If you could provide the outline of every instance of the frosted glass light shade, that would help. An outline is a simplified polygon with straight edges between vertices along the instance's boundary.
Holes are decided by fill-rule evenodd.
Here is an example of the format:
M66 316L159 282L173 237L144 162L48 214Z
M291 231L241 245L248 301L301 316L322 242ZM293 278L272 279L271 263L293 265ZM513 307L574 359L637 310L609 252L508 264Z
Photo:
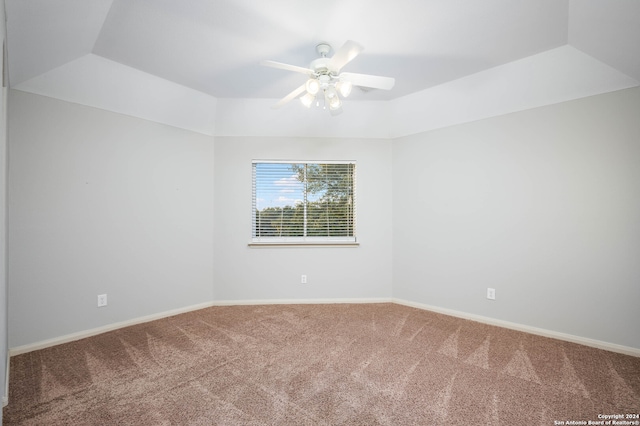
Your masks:
M307 93L301 97L300 98L301 103L307 108L310 108L315 98L315 96L309 93Z
M306 83L306 87L307 93L312 95L314 96L319 92L320 88L320 83L317 79L311 78Z
M342 100L341 102L340 98L336 95L329 99L329 106L330 110L336 110L342 107Z

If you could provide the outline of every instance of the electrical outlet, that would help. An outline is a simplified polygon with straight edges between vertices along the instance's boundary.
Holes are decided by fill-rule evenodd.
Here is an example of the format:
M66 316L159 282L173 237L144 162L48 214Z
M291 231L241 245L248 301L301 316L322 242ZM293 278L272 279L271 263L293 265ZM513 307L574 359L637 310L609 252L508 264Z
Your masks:
M301 275L301 284L306 284L307 282L307 275Z
M107 306L107 294L100 294L102 295L98 295L98 307L102 307Z
M494 300L495 300L495 289L493 288L487 288L487 299Z

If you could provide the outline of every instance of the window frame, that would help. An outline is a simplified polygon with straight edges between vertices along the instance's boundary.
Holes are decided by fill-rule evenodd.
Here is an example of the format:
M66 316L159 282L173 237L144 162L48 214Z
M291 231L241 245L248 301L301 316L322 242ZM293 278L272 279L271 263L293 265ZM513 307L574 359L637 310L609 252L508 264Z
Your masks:
M251 216L250 247L358 247L357 230L357 162L353 160L252 160L251 165L251 171L252 175L251 182L252 187ZM353 205L352 218L353 236L337 236L339 237L321 236L278 237L268 236L256 237L254 234L256 227L256 181L255 168L256 164L316 164L320 165L327 164L345 164L353 165L352 184L352 201Z

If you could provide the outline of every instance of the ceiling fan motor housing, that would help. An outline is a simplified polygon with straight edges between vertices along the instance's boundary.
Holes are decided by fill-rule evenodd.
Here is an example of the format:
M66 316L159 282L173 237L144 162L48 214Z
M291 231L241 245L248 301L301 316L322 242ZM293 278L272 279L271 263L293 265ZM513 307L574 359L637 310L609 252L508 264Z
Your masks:
M331 50L331 46L326 43L321 43L316 46L317 52L321 57L312 61L309 68L314 71L316 77L319 78L320 76L327 75L331 77L337 77L331 73L328 66L331 59L327 57L327 56Z
M322 75L326 75L330 74L330 72L328 66L330 59L331 58L327 58L323 57L324 58L319 58L312 61L310 65L310 69L314 71L314 72L317 76Z

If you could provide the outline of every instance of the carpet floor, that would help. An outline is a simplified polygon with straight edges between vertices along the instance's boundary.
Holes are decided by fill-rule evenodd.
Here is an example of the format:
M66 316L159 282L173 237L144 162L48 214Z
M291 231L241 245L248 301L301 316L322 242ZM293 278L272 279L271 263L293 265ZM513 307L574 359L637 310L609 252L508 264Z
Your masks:
M390 303L377 304L285 305L213 307L125 328L11 358L9 404L3 411L4 425L542 425L579 424L606 420L601 416L634 415L640 411L640 358L623 355ZM632 417L621 421L637 421Z

